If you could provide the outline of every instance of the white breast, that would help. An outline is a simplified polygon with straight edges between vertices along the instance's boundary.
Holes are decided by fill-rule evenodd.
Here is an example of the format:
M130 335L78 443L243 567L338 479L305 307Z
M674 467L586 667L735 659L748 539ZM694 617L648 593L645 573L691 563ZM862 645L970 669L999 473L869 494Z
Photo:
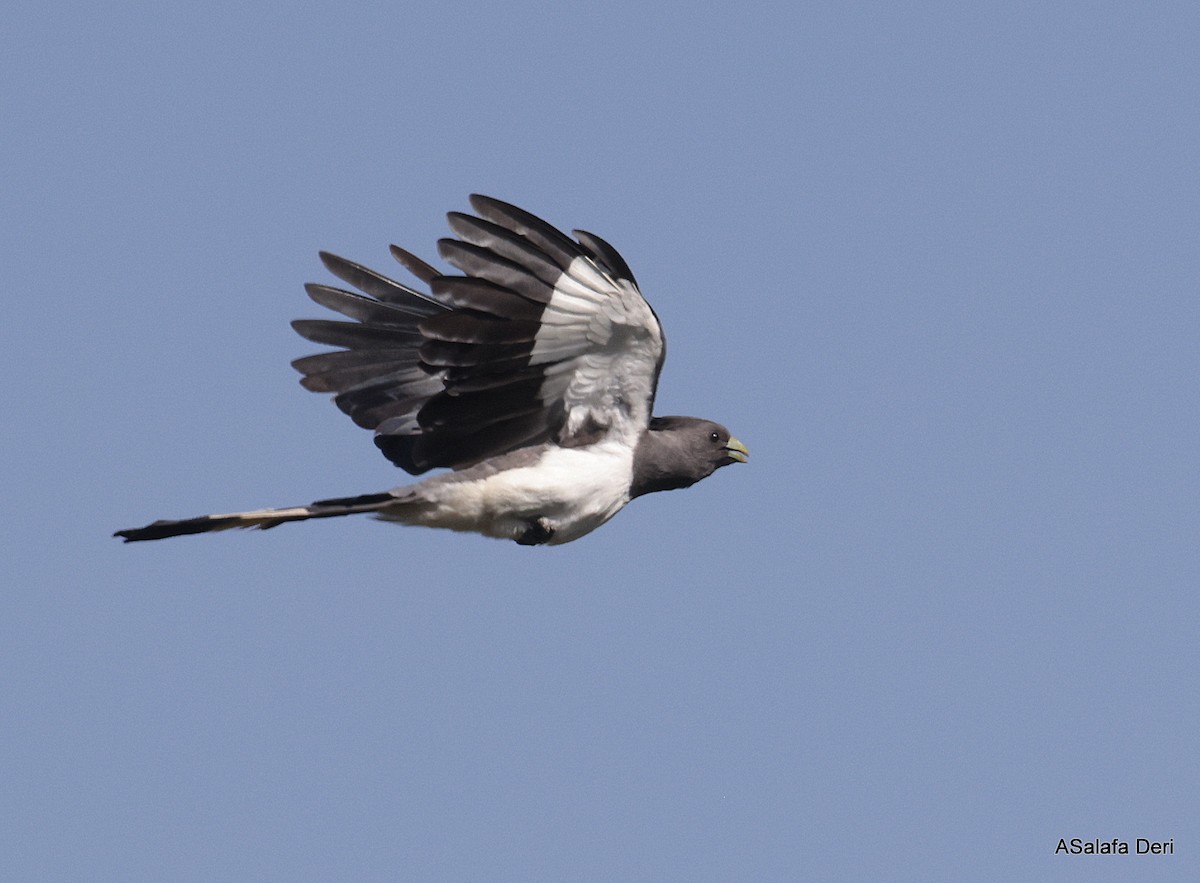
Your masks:
M479 533L496 538L515 539L527 530L531 521L546 517L555 531L548 544L563 544L586 534L608 521L628 503L632 472L633 448L626 441L607 440L581 448L551 448L535 463L470 481L424 482L414 488L429 503L407 523Z

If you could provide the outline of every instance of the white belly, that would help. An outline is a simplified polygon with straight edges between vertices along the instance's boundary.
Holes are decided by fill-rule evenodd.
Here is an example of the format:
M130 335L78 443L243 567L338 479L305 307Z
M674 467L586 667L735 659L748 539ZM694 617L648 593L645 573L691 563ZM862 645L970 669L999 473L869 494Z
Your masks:
M572 541L601 526L628 503L632 472L632 448L627 444L607 441L581 448L551 448L533 465L504 471L475 480L438 482L436 478L414 488L427 503L409 523L478 533L497 538L514 539L525 533L536 518L547 518L554 531L547 544L560 544Z

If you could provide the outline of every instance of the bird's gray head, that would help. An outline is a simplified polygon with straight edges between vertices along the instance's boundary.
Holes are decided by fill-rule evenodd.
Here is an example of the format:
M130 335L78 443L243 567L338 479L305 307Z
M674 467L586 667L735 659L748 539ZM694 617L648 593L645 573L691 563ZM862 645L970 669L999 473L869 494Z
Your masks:
M725 427L714 422L697 418L672 416L653 418L638 444L634 457L631 497L636 497L648 493L687 487L710 475L720 467L736 462L747 462L749 451Z

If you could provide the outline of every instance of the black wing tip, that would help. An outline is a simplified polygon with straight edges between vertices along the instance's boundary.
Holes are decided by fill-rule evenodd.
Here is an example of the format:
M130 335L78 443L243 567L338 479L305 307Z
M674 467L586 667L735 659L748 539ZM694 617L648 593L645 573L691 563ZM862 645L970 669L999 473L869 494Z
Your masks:
M575 229L571 232L589 253L613 274L630 282L634 287L638 287L636 279L628 264L615 247L599 236L584 230Z
M358 263L328 251L320 250L317 255L326 269L336 277L349 284L361 289L357 279L363 276L373 275L373 271Z
M308 282L303 285L305 292L310 299L320 304L321 292L332 288L332 286L320 283L312 282Z
M471 193L468 197L468 201L472 208L479 212L483 212L490 208L499 208L516 209L517 207L511 204L495 198L479 193Z
M498 212L503 214L534 219L551 226L539 217L513 203L501 199L476 192L469 194L468 201L472 208L481 215L486 216L490 212Z
M389 250L393 258L415 277L426 284L431 284L432 280L441 274L439 270L417 256L395 244L390 244Z
M289 322L290 327L299 335L311 341L310 333L314 323L325 322L331 320L305 319L294 319Z

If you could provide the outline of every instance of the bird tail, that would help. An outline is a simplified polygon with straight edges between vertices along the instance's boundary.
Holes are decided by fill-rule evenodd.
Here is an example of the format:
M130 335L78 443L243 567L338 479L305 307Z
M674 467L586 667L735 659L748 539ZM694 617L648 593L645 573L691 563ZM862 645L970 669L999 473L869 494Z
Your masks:
M317 501L307 506L257 510L235 513L209 515L179 520L159 520L143 527L120 530L113 534L129 542L160 539L169 537L239 528L269 529L285 522L376 512L402 502L403 498L391 492L386 492Z

